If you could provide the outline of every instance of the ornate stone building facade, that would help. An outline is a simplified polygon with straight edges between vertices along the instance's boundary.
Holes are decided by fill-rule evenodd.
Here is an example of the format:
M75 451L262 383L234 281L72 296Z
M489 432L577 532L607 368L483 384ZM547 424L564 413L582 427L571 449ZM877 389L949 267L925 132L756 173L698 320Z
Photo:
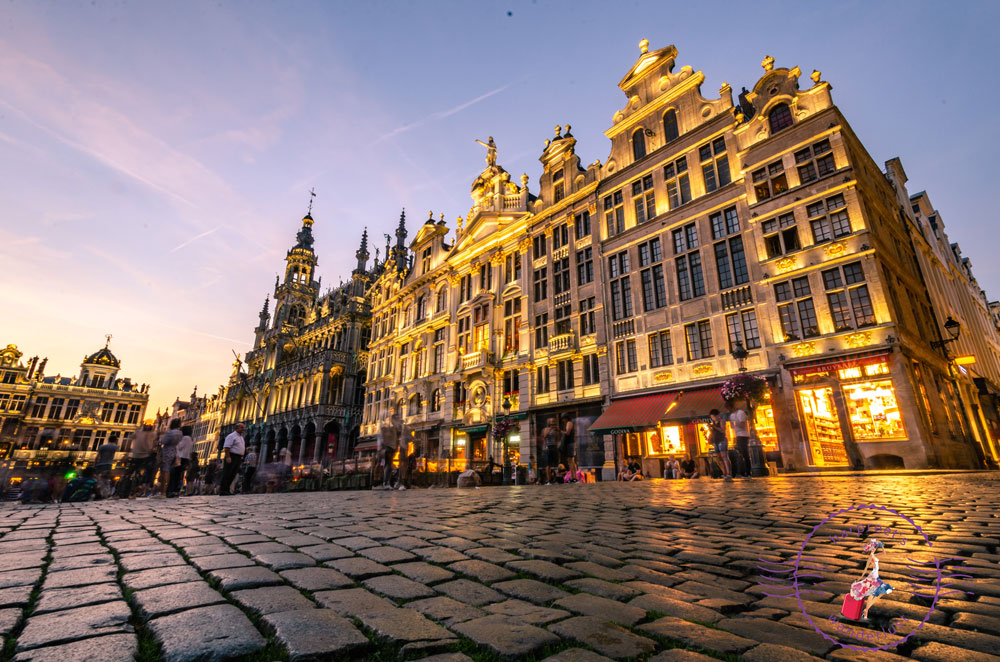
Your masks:
M529 193L525 174L519 187L497 163L495 143L487 142L487 167L474 182L468 221L459 218L452 242L443 220L428 219L408 245L402 217L389 260L372 286L373 328L362 431L368 448L379 424L395 411L402 413L413 448L437 468L483 462L500 449L488 439L488 425L511 408L515 460L525 465L537 456L542 428L553 423L576 436L580 465L604 469L606 479L626 457L640 458L648 473L658 475L664 458L708 453L704 422L711 408L725 408L719 387L741 368L732 351L742 345L749 353L744 367L768 380L768 399L756 411L756 429L769 461L785 471L866 468L974 467L996 457L997 346L994 313L957 252L928 228L929 207L908 201L899 172L882 173L833 102L830 87L816 70L802 89L799 68L777 68L765 57L763 76L734 103L731 87L724 83L716 99L702 96L703 73L677 67L674 46L650 52L644 39L639 58L619 84L627 100L606 132L612 151L605 162L581 166L568 125L545 143L538 194ZM976 370L954 365L942 350L942 324L950 314L967 329L954 348L976 357ZM928 286L927 279L946 278L949 286Z
M158 412L154 420L154 429L157 436L167 431L171 420L180 419L182 426L190 426L192 430L193 449L200 461L217 457L221 451L219 435L223 407L226 401L226 387L220 385L217 392L211 395L198 395L196 386L187 400L176 398L169 410Z
M16 472L56 465L84 466L94 461L97 447L109 440L119 444L119 460L127 454L133 433L142 422L148 400L148 385L133 383L131 379L118 376L121 364L107 345L82 360L79 377L45 376L47 359L31 358L25 364L22 360L23 353L14 344L0 351L0 457Z
M321 281L315 277L318 260L313 248L312 213L305 215L294 246L287 252L284 277L276 279L273 293L274 315L269 313L270 299L265 300L255 332L254 346L243 362L237 356L232 375L224 391L218 443L240 422L245 423L247 444L259 446L261 462L270 461L283 447L289 449L295 465L345 457L356 440L360 423L362 388L365 378L371 314L366 292L373 275L368 271L367 231L363 235L351 281L321 294Z

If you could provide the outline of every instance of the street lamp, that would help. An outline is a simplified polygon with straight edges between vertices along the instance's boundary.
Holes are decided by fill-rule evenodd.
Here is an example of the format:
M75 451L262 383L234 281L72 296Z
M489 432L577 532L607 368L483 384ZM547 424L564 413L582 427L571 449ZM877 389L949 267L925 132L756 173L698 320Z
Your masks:
M508 395L505 395L501 406L505 413L505 421L508 429L505 430L503 440L503 458L502 481L503 485L509 486L511 481L511 471L509 455L509 413L512 406Z
M931 347L944 349L949 344L957 340L961 332L961 324L950 316L949 315L943 326L949 337L930 342Z
M731 356L737 361L739 373L746 372L745 362L749 355L749 353L745 348L740 340L736 340L731 350Z
M768 475L762 446L755 428L755 414L753 403L747 398L747 419L750 435L748 449L751 476L758 477ZM736 340L731 349L731 356L737 363L739 372L743 374L747 372L746 363L749 353L740 340Z

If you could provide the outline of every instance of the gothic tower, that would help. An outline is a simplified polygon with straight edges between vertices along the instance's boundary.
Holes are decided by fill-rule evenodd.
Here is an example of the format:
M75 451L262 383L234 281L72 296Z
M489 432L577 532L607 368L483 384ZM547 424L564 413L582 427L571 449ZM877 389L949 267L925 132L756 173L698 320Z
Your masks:
M309 311L315 304L319 291L319 283L313 278L318 261L313 249L314 240L311 229L314 222L310 212L302 219L302 226L296 236L297 243L286 253L286 270L283 282L276 282L274 297L276 305L274 324L276 328L284 322L298 327L303 324Z

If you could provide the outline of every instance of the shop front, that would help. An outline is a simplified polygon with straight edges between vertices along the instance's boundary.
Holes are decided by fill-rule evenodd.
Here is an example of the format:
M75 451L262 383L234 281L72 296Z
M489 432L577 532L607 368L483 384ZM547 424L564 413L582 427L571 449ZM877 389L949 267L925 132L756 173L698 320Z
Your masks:
M550 426L558 430L562 438L560 448L562 453L567 434L571 439L575 447L577 466L584 471L598 469L605 463L603 444L592 434L595 421L601 416L601 408L598 401L584 404L578 402L573 406L536 410L532 412L531 432L534 449L533 461L537 463L539 458L544 457L545 430ZM525 425L521 438L526 438L527 433ZM523 459L528 462L526 455Z
M899 457L898 449L891 442L906 442L911 439L900 403L900 380L891 373L889 352L873 352L830 360L816 361L788 368L792 379L794 404L803 434L805 461L808 466L819 468L852 467L876 455ZM903 460L899 458L898 463L902 469Z

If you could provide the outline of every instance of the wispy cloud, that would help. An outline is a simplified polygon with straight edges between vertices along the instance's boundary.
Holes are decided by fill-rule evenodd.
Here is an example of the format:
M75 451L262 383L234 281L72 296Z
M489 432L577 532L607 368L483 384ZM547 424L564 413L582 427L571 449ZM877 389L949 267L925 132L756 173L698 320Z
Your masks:
M170 250L167 254L173 253L186 247L201 239L214 233L220 228L216 227L201 233L187 240Z
M379 143L429 123L450 117L482 101L502 92L512 86L517 81L513 81L483 94L449 109L433 113L423 118L408 124L398 127L376 139L373 144Z

